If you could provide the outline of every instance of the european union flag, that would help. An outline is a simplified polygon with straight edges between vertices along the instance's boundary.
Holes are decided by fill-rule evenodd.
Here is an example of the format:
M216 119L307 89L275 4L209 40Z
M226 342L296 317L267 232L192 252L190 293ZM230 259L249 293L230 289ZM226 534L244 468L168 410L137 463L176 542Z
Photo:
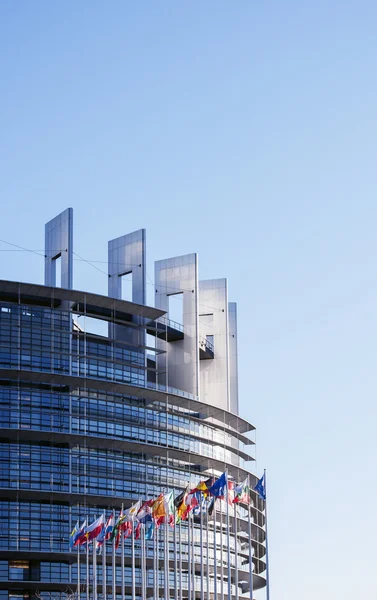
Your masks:
M215 497L218 498L224 498L227 492L228 487L228 483L227 474L225 471L215 482L209 489L210 494Z
M265 475L263 475L259 480L254 488L254 489L258 494L261 499L266 500L265 478Z

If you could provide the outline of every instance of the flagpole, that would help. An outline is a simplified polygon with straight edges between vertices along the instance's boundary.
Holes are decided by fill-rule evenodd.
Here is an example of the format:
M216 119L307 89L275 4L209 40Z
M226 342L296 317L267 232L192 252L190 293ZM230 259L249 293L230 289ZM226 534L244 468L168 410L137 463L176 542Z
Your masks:
M178 600L178 586L177 567L177 546L176 533L176 529L175 514L174 516L174 524L173 535L174 557L174 600Z
M195 600L196 595L196 591L195 570L195 533L194 520L194 516L191 512L191 519L192 537L191 535L192 543L192 590L193 600Z
M96 555L97 557L96 550L96 539L93 539L93 600L97 600L97 562Z
M217 560L216 556L217 552L216 528L216 502L217 498L215 496L214 503L214 512L213 510L214 518L213 531L214 549L213 553L214 557L214 600L217 600Z
M125 600L125 567L124 546L124 532L123 525L121 522L119 525L120 530L121 542L121 596L122 600ZM124 506L122 502L121 512L123 516L123 514Z
M209 510L210 502L211 501L207 500L206 515L206 543L207 547L206 554L206 561L207 571L206 575L207 589L207 600L209 600L210 596L209 597L210 591L210 586L209 565L209 553L210 549L209 536L209 527L208 523L209 519Z
M238 534L237 511L237 503L233 502L234 512L234 528L235 550L235 594L236 600L240 599L239 598L238 581Z
M270 579L269 576L269 557L268 538L268 534L267 503L267 485L266 468L264 471L264 476L265 498L264 502L265 504L265 525L266 547L266 581L267 579L266 594L267 600L270 600L270 588L269 583Z
M113 539L112 550L112 600L116 600L116 551L115 547L116 537L115 535ZM115 527L115 510L114 512L114 529Z
M223 547L223 504L221 500L220 501L220 573L221 595L221 600L224 600L224 570Z
M131 536L132 554L132 600L136 600L135 583L135 537L134 522L134 518L132 515L132 538Z
M89 595L89 583L90 579L89 574L89 544L88 539L87 537L86 546L86 600L90 600ZM89 521L88 514L86 522L88 525Z
M105 531L102 547L102 594L103 600L107 600L107 590L106 583L107 585L106 568L106 528ZM105 529L106 527L106 522L105 524Z
M187 557L188 565L187 574L188 580L187 578L188 584L188 600L191 600L191 544L190 523L190 514L189 512L187 519L187 553L188 553Z
M249 583L250 600L253 600L253 559L252 561L253 550L251 540L252 540L251 523L251 508L250 504L251 502L250 483L250 479L248 476L248 490L249 494L248 513L248 535L249 541L248 539L249 553L249 569L250 585Z
M77 544L77 596L78 600L80 600L80 554L79 550L80 548L80 544Z
M154 589L153 592L154 596L154 600L158 599L157 598L157 531L155 528L154 532L153 543L153 550L154 548L153 557L153 585Z
M231 597L231 593L232 589L231 584L231 561L230 542L230 538L229 515L229 484L227 480L227 485L226 504L227 508L226 513L226 527L228 534L227 552L228 568L228 599L232 598Z
M156 597L159 598L159 566L160 568L159 561L159 529L157 526L155 530L156 536Z
M182 581L182 533L181 520L179 523L179 600L183 600Z
M146 542L145 537L145 527L144 524L141 528L141 592L142 600L146 600L145 585L145 568L146 564L145 551L145 546Z
M170 595L170 591L169 572L169 551L168 528L168 515L165 515L165 524L164 537L165 557L164 561L165 571L165 598L169 599Z
M203 507L204 496L202 492L200 494L200 558L201 562L200 575L200 580L201 584L200 595L201 600L204 600L204 584L203 561Z

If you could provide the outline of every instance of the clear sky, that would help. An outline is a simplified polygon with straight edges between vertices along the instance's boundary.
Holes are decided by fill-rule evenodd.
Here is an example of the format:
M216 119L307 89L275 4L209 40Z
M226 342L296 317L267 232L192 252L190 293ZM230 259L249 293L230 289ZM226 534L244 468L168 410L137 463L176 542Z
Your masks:
M153 277L153 260L198 251L201 278L229 277L230 300L238 301L241 413L257 425L258 471L268 468L271 577L271 600L377 599L376 557L376 426L377 284L376 280L377 160L377 2L370 0L325 0L149 1L0 1L0 238L36 250L43 250L44 223L69 205L74 208L76 253L91 260L107 261L107 240L142 227L147 228L149 276ZM23 252L0 252L0 278L43 282L43 258ZM84 262L75 261L74 287L107 293L107 277Z

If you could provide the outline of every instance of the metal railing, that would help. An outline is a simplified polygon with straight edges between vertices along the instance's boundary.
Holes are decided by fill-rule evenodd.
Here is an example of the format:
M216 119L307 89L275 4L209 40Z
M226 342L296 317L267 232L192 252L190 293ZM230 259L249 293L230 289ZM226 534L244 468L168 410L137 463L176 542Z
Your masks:
M205 350L209 350L210 352L214 353L214 344L207 339L202 336L200 336L199 341L200 346Z

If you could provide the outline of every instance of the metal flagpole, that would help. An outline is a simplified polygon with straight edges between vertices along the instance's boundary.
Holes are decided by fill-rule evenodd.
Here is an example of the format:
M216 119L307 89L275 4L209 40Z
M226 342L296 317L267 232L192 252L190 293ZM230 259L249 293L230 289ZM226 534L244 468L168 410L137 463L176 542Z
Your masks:
M264 471L264 477L265 501L265 525L266 547L266 580L267 578L266 594L267 600L270 600L269 573L269 560L268 537L268 526L267 521L268 523L267 514L267 485L266 468Z
M176 532L176 528L175 515L174 517L174 523L173 536L174 558L174 600L178 600L178 586L177 567L177 547Z
M230 600L231 596L231 560L230 543L230 539L229 516L229 488L227 488L226 503L227 507L226 514L226 526L228 538L227 548L228 570L228 597Z
M146 544L145 535L145 528L143 525L141 528L141 583L141 594L142 600L146 600L145 587L145 542Z
M221 600L224 600L224 568L223 545L223 503L220 499L220 574L221 596Z
M191 543L190 522L190 514L189 512L187 519L187 555L188 567L187 571L188 583L188 600L191 600Z
M97 600L97 562L96 555L97 557L96 548L96 539L94 539L93 542L93 600Z
M249 553L249 566L250 588L250 600L253 600L253 575L252 546L251 539L252 541L251 524L251 508L250 504L251 500L250 489L250 480L248 476L248 486L250 498L249 497L248 512L248 535L249 541L248 539Z
M116 565L115 544L115 538L114 536L112 547L112 600L116 600Z
M90 582L89 573L89 543L87 540L86 545L86 599L89 600L89 580Z
M213 553L214 555L214 600L217 600L217 556L216 558L217 550L216 529L216 501L217 499L215 497L214 504L214 509L213 513L214 517L213 531L214 549Z
M136 600L135 583L135 535L134 522L134 518L132 515L132 522L131 520L132 527L131 542L132 550L131 548L132 560L132 600Z
M237 503L233 502L234 512L234 529L235 551L235 594L236 600L240 599L239 598L238 581L238 534L237 511Z
M124 545L124 531L121 531L120 536L121 534L121 596L122 600L125 600L125 566Z
M124 545L124 536L123 523L119 525L121 529L120 533L121 539L121 596L122 600L125 600L125 566ZM123 516L123 512L124 506L122 502L121 512Z
M164 529L164 584L165 598L168 599L170 595L169 576L169 552L168 531L168 527L167 516L165 516Z
M80 544L78 544L77 547L77 596L78 600L80 600L80 555L79 551L80 547Z
M145 525L144 528L144 600L148 599L147 598L148 577L149 571L147 567L148 551L148 541L146 538Z
M204 497L203 493L200 493L200 559L201 563L200 574L201 589L200 590L200 600L204 600L204 584L203 561L203 507Z
M156 535L156 597L159 598L160 591L159 570L160 567L159 562L159 527L156 527L155 531Z
M179 527L179 600L182 600L183 596L182 585L182 531L181 522L180 520Z
M157 531L155 528L154 532L153 543L153 574L154 600L158 599L157 598Z
M107 590L106 563L106 540L104 536L102 547L102 594L103 600L107 600Z
M191 537L192 541L192 557L191 555L192 563L192 592L193 600L195 600L196 594L196 588L195 567L195 533L194 520L194 516L191 512L191 523L192 533Z
M166 565L166 561L167 557L166 556L167 552L166 537L166 523L164 523L163 532L164 537L163 538L163 547L164 549L163 554L163 558L164 578L164 598L167 598L167 580Z
M89 580L90 582L89 573L89 543L87 538L86 545L86 599L89 600ZM89 523L88 514L87 516L87 524Z
M149 570L147 568L148 548L148 541L150 541L146 539L146 535L145 526L144 527L144 567L143 571L144 575L144 600L148 599L147 598L148 577Z
M206 547L207 545L206 552L206 563L207 571L206 575L207 591L207 600L209 600L210 588L209 563L209 554L210 550L209 535L209 527L208 523L209 519L209 514L208 514L210 502L209 499L206 504Z

